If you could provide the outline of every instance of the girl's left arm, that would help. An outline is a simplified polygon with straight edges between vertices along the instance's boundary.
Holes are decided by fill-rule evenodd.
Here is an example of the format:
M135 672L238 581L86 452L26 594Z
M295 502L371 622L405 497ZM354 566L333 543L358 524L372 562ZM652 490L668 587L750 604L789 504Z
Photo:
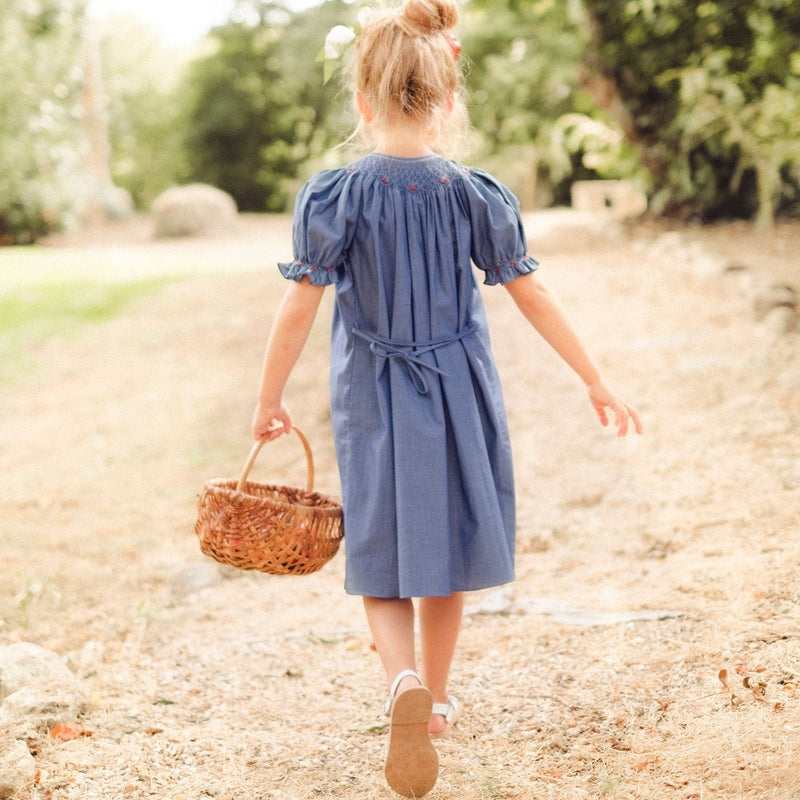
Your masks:
M590 401L603 425L609 425L608 410L613 413L618 436L626 436L631 421L637 433L642 433L642 425L636 409L617 396L605 382L596 364L586 349L567 317L557 297L534 273L528 273L504 285L525 317L560 356L578 375L586 385Z
M290 414L283 400L283 393L291 373L306 343L319 307L325 287L314 285L305 277L298 282L293 282L288 288L275 317L266 348L257 404L252 421L252 431L254 438L258 439L266 435L270 440L291 431L292 422Z

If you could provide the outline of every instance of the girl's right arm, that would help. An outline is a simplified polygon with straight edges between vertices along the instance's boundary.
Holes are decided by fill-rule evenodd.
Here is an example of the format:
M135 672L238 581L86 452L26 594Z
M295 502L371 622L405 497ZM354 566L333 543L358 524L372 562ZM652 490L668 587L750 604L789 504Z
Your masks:
M626 436L631 421L637 433L642 433L642 426L636 409L617 397L604 381L597 366L582 343L567 317L558 299L534 273L528 273L504 285L525 317L562 358L578 375L586 385L590 401L604 427L609 424L608 409L613 413L618 436Z
M308 339L325 287L312 285L305 276L300 282L293 282L287 290L277 312L266 348L257 404L252 421L252 431L254 438L259 439L266 436L271 440L291 431L292 422L290 414L282 399L286 383Z

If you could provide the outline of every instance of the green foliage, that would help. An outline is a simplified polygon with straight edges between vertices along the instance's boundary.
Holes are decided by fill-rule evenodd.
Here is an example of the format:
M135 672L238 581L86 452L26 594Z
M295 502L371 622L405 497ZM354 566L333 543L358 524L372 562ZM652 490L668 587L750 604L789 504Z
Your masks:
M254 0L240 0L228 24L214 30L210 38L214 49L190 65L186 87L190 106L187 144L191 179L214 185L232 194L242 211L284 211L290 198L289 182L297 175L301 165L324 150L335 140L337 130L334 89L323 86L322 65L314 61L328 31L334 24L352 19L354 10L341 0L331 0L320 7L293 16L279 4Z
M589 40L588 24L580 0L503 0L499 2L474 0L466 5L461 31L467 66L467 86L476 144L474 157L509 184L526 207L570 202L570 185L578 179L635 177L643 183L636 150L624 138L615 120L598 108L580 84L581 58Z
M705 0L697 4L672 0L584 0L593 24L594 42L586 61L591 72L611 78L623 103L616 109L618 121L642 148L644 161L653 175L657 208L695 213L703 217L756 215L764 223L776 212L789 210L800 188L800 115L798 109L800 90L800 5L792 0Z
M184 137L186 126L186 108L179 88L184 59L176 52L164 48L153 31L134 17L115 17L107 22L100 33L100 42L104 87L107 103L108 134L111 153L110 171L113 182L130 193L137 207L147 208L155 197L170 186L181 182L188 172L185 156Z
M78 146L80 131L80 95L83 75L80 33L85 11L83 0L1 0L0 5L0 244L29 242L66 222L75 211L80 189Z
M564 192L560 184L572 177L573 168L551 171L554 128L562 114L591 108L578 89L578 71L580 58L586 39L584 19L579 3L574 0L534 0L530 2L473 0L466 8L460 30L467 69L467 86L471 119L475 128L475 157L490 166L523 197L526 186L514 185L513 172L519 172L520 159L537 173L540 188L545 185L544 200L561 199ZM564 151L557 151L556 159L570 158ZM503 162L511 162L508 175L504 174Z
M476 0L466 7L461 32L468 69L467 80L471 117L486 152L496 152L509 145L529 142L563 113L574 110L579 61L584 41L580 9L578 3L561 0L539 0L529 3L523 12L516 1L480 2Z

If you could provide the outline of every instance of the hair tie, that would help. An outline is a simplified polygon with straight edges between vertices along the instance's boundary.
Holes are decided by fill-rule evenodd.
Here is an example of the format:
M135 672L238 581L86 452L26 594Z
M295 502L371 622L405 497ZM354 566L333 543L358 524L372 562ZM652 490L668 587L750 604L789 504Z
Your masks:
M449 43L452 51L454 60L457 62L459 61L461 50L461 46L460 42L454 35L450 34L447 37Z

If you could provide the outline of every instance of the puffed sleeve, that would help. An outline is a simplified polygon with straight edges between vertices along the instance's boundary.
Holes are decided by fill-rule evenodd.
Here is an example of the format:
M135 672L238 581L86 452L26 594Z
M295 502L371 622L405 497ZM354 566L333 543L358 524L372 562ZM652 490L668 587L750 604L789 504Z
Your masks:
M489 174L479 169L469 169L462 184L471 227L471 256L475 265L485 273L484 284L493 285L507 283L522 275L535 271L539 262L528 254L525 234L521 220L519 203L511 191Z
M357 201L357 188L353 182L353 174L344 169L334 169L317 173L302 188L295 201L293 228L293 245L294 261L287 263L279 263L278 267L285 278L298 281L307 276L313 285L325 286L335 282L343 270L347 250L352 237Z

